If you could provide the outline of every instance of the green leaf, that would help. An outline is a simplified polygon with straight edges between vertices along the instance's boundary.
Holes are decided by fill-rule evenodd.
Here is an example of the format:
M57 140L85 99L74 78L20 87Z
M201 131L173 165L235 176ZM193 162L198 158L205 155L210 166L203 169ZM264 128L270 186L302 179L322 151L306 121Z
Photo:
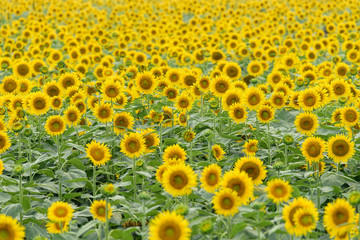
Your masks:
M93 220L94 221L91 221L82 226L77 232L77 236L78 238L90 230L94 228L97 223L97 222Z
M3 192L0 192L0 202L6 202L10 200L11 199L11 195Z
M66 187L73 188L83 188L86 184L87 179L86 174L85 172L79 169L71 169L70 171L62 173L62 178Z
M6 214L4 215L10 216L14 218L17 218L18 214L19 215L23 208L22 207L20 204L11 204L6 206L2 209L1 213Z
M242 223L238 223L233 226L232 227L230 237L231 235L231 239L232 238L238 233L244 229L246 229L244 228L248 225L244 222L240 222Z
M81 160L76 158L73 158L69 160L66 162L74 166L79 169L84 171L85 170L85 166Z
M135 227L130 227L132 228L128 228L125 230L116 229L111 231L109 235L115 239L128 240L132 240L133 238L131 233L136 231L138 229Z

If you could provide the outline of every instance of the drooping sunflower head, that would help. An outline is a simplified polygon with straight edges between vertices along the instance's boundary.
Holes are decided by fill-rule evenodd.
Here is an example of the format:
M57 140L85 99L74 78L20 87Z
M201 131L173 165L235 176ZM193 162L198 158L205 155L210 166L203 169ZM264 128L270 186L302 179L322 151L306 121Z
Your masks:
M106 201L104 200L95 200L92 204L90 208L90 213L92 213L94 219L97 219L103 222L106 222ZM108 219L111 219L112 213L112 209L109 203L108 206Z
M92 142L87 144L86 147L86 152L87 156L92 162L95 166L105 165L105 163L109 161L111 159L111 155L110 150L104 143L100 143L94 140Z
M225 152L220 145L216 144L212 146L212 153L216 160L219 161L223 159L224 157Z
M300 133L310 135L315 133L318 127L318 118L315 114L308 112L303 112L305 113L300 113L300 114L296 116L295 122L294 122L297 129Z
M265 167L260 159L253 156L248 156L250 157L243 157L238 160L235 164L234 171L243 172L241 171L246 172L251 179L255 185L257 185L261 184L263 180L266 176L266 172Z
M142 155L145 151L145 140L141 134L142 133L132 132L134 133L125 134L120 144L121 152L123 153L130 158L136 158Z
M275 203L283 202L287 202L290 198L292 196L291 194L293 190L289 183L281 179L274 179L270 181L267 184L266 190L268 194L268 198L272 199Z

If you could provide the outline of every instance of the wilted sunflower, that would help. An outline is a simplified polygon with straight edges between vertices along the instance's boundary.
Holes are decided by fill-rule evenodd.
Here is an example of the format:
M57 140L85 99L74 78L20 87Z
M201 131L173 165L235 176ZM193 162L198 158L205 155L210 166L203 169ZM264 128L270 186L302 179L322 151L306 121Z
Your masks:
M222 183L220 184L225 188L229 188L235 191L237 194L239 198L239 202L240 204L247 205L249 201L249 199L253 196L254 184L251 179L246 172L242 171L241 172L237 171L229 171L224 174Z
M272 120L274 119L275 115L275 109L271 107L266 105L261 105L257 110L257 116L258 120L262 123L268 123Z
M243 157L238 160L235 164L234 171L242 172L243 171L247 173L248 175L252 180L254 184L254 185L258 185L262 183L263 179L265 179L267 171L266 171L262 161L260 159L253 156L248 156L250 157Z
M220 187L221 179L221 168L219 165L215 164L211 164L211 165L205 167L202 172L201 175L200 181L201 183L201 187L205 189L204 190L210 193L214 193L216 189Z
M236 214L239 210L239 206L241 205L241 201L237 194L237 192L229 188L224 188L217 192L216 192L214 198L213 196L212 202L214 206L213 207L215 210L216 214L221 215L227 216Z
M132 129L132 128L134 124L134 119L130 113L126 112L121 112L123 113L117 113L114 117L113 124L114 128L114 132L119 135L120 134L126 131L128 130L126 129Z
M72 220L74 210L73 209L69 203L60 201L56 201L58 202L52 203L52 204L48 209L47 215L50 220L56 222L68 222Z
M28 109L30 114L37 115L41 115L46 113L50 108L50 99L45 93L41 92L34 92L36 93L32 93L29 97L28 104L29 109Z
M325 152L326 148L325 141L318 137L308 137L303 143L301 149L302 153L307 161L311 163L314 162L318 162L324 157L323 154Z
M162 183L165 190L166 191L174 197L188 195L192 192L192 188L197 186L197 177L195 173L192 168L188 165L186 165L181 163L179 164L169 165L167 170L165 171L163 175L163 179Z
M113 108L112 108L110 103L103 103L95 107L94 112L95 117L101 122L104 123L111 122L113 118Z
M175 212L170 212L166 211L159 214L153 219L151 220L149 228L149 240L189 240L191 235L191 230L189 227L189 222L181 215L176 214Z
M275 203L286 202L289 200L292 195L293 194L291 194L293 190L289 183L281 179L274 179L270 181L267 184L266 190L268 194L267 197L273 200Z
M25 227L21 226L18 221L10 216L6 216L5 214L0 214L0 239L3 240L20 240L25 239Z
M355 142L351 142L350 138L344 135L339 135L333 136L329 139L327 144L328 156L336 163L345 163L355 154L354 143Z
M74 126L78 125L81 119L81 115L80 112L76 106L70 106L64 111L64 115L66 123L70 125Z
M141 93L148 94L152 94L156 87L155 76L150 72L145 72L137 74L135 81L136 81L136 85L138 89Z
M120 143L120 148L122 153L123 153L130 158L136 158L140 156L145 152L146 148L145 144L145 140L141 134L136 132L132 133L125 134L123 138Z
M245 142L244 147L244 149L242 150L245 154L250 156L255 155L258 150L258 140L254 139L249 139L249 140Z
M46 119L45 128L46 132L51 136L56 136L62 134L66 129L66 123L64 117L63 117L59 115L51 115L53 116L49 116L47 120Z
M105 144L106 143L100 143L94 140L92 140L92 142L87 144L85 149L86 151L87 157L90 158L90 159L95 166L105 165L105 163L109 161L111 159L111 155L110 150Z
M263 91L262 92L259 88L253 87L251 87L247 89L244 94L244 99L243 103L251 110L255 110L261 106L264 103L265 99L265 95Z
M104 200L95 200L92 204L90 208L90 213L92 213L94 219L97 219L103 222L106 222L106 201ZM112 213L112 209L109 203L108 204L108 219L111 219Z
M68 232L69 228L69 222L48 222L46 225L47 231L52 234L58 234L66 232Z
M297 225L295 225L294 217L297 212L301 209L307 209L313 211L311 212L316 212L315 204L311 201L303 197L300 197L295 199L290 203L283 208L282 217L285 221L285 228L288 233L292 235L296 233L297 231Z
M302 133L300 134L305 134L310 135L315 133L318 127L318 118L314 113L306 112L305 112L298 115L297 115L294 123L296 127L298 132Z
M247 117L247 113L246 109L243 104L239 103L232 104L228 112L229 113L229 117L235 122L237 123L241 123L245 122L245 121Z
M184 163L187 155L184 149L177 144L175 144L170 146L169 146L164 150L163 157L164 162L168 162L172 160L175 160L180 163Z
M354 226L355 222L355 210L347 200L338 198L334 202L330 203L329 202L325 208L323 221L327 231L331 236L336 236L337 234L347 232Z
M223 159L224 157L225 152L220 145L216 144L212 146L212 153L216 160L219 161Z
M9 149L11 145L11 141L9 139L8 135L4 132L0 131L0 154L3 153Z

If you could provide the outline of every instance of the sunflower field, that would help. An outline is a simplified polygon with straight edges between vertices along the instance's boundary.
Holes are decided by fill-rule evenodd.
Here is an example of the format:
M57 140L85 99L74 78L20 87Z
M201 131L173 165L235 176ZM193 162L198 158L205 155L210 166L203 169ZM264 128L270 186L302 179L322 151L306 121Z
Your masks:
M78 239L163 240L252 240L286 240L317 239L360 240L360 0L180 0L0 0L0 240L74 240Z

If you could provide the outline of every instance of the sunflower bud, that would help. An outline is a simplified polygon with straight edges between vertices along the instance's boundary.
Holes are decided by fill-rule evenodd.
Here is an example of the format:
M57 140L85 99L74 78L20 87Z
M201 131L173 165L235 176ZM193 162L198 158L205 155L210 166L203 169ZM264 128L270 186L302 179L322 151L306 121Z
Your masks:
M213 223L210 219L206 219L208 220L203 221L200 226L200 230L202 234L206 234L211 232L213 229Z
M126 60L125 65L127 66L129 66L133 63L129 60Z
M42 74L47 74L49 70L46 66L41 66L40 70Z
M15 133L16 133L20 132L23 128L24 127L22 123L21 122L17 122L13 124L12 129Z
M126 72L126 76L130 78L132 78L134 74L132 72L128 72L127 74Z
M114 185L110 183L111 184L105 184L101 189L102 194L106 197L108 197L115 196L117 192L117 190Z
M18 164L14 166L13 172L15 175L19 175L23 173L24 173L24 167L23 169L22 165Z
M290 135L288 134L284 136L283 139L284 143L288 145L292 144L294 142L294 138Z
M273 168L277 171L279 171L283 169L284 167L284 163L280 161L276 161L274 165L273 164Z
M178 204L175 208L175 212L180 215L184 215L183 216L187 215L189 211L189 207L187 205L183 204Z
M4 107L0 107L0 115L4 115L6 113L6 109Z
M9 64L5 62L4 63L3 62L1 66L2 68L3 69L7 69L9 66Z
M214 100L210 102L210 108L213 109L217 109L219 106L218 102Z
M349 72L350 72L351 75L355 75L358 74L358 70L355 68L351 68Z
M141 160L137 160L136 163L136 165L139 167L143 166L144 164L143 160L139 159Z
M59 69L67 67L66 66L66 65L64 61L59 61L57 64L57 65Z
M355 206L359 204L360 202L360 192L358 191L352 191L349 196L348 199L348 200L350 203L351 204Z
M25 133L23 134L27 137L30 137L31 136L33 132L32 132L31 128L26 128L23 133Z
M151 197L150 194L144 191L140 193L138 197L139 197L140 200L146 201L150 200Z

